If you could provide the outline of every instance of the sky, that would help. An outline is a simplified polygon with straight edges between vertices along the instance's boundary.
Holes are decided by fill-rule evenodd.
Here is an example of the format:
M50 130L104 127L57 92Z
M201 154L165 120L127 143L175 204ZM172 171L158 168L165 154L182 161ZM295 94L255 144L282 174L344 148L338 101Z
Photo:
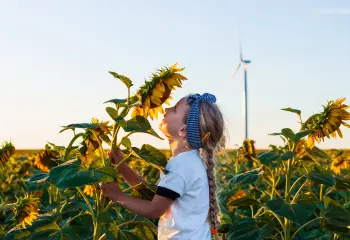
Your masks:
M348 97L346 103L350 104L350 1L342 0L252 1L183 1L112 1L72 0L50 1L39 0L33 1L0 1L0 142L11 140L17 149L43 148L48 141L66 147L72 137L72 131L59 133L63 126L73 123L90 122L93 116L103 120L111 120L104 109L109 105L103 102L113 98L125 98L127 94L124 85L107 72L114 71L127 76L134 82L133 94L156 69L178 62L180 67L185 67L183 74L189 79L174 94L172 104L189 93L201 93L209 92L216 95L218 104L224 114L229 137L228 148L241 144L244 138L243 94L243 74L241 70L233 80L232 75L239 61L239 45L241 41L244 58L252 61L248 68L249 128L249 138L254 139L258 148L266 148L271 144L283 144L279 137L267 135L288 127L298 132L300 126L297 115L280 110L287 107L301 109L303 120L323 109L321 105L341 97ZM350 129L342 128L345 139L327 140L318 147L325 148L350 148ZM145 134L137 134L131 138L135 147L148 142L159 148L168 148L168 143ZM150 122L155 130L163 136L158 129L159 120Z

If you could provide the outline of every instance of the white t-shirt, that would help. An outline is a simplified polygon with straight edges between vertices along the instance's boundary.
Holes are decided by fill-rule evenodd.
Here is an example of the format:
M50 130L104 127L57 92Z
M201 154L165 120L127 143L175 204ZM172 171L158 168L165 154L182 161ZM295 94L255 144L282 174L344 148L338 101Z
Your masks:
M161 177L158 186L157 194L175 200L168 211L161 216L158 225L158 240L211 240L211 233L208 219L209 203L209 188L207 175L205 165L199 153L199 150L191 150L179 154L175 157L170 158L165 168L169 172L165 174L161 172Z

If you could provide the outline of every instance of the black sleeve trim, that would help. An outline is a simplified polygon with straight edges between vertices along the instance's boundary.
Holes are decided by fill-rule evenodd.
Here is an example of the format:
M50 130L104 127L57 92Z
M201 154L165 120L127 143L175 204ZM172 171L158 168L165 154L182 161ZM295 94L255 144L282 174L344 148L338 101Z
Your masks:
M156 194L170 199L172 200L176 200L176 198L181 197L179 196L181 195L176 192L170 189L164 187L158 186L157 189Z

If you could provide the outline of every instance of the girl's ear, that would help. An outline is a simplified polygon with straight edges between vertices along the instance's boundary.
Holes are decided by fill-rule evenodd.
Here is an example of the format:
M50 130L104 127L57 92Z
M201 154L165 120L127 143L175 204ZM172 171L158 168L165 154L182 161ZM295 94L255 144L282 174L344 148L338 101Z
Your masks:
M186 138L186 134L187 126L188 125L184 124L180 127L180 129L178 133L179 136L183 138Z

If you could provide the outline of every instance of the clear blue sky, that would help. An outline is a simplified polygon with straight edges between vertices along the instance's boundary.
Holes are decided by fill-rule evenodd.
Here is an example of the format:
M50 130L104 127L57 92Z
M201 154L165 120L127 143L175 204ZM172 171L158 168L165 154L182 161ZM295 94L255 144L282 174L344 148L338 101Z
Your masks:
M225 116L230 136L229 146L240 144L244 137L242 100L243 92L243 71L235 79L231 78L239 59L238 37L242 40L244 57L253 60L248 72L250 138L254 139L258 148L265 148L271 143L280 145L281 139L267 135L286 127L298 130L297 116L280 110L286 106L301 109L304 118L318 112L327 101L346 96L350 105L350 2L346 0L340 1L319 0L277 1L132 1L12 1L1 1L0 8L0 106L1 110L0 141L12 140L17 148L43 148L48 141L67 146L72 132L58 133L63 125L90 121L93 116L108 121L103 102L112 98L126 97L124 85L109 75L108 71L114 71L129 76L136 86L140 86L146 77L158 67L179 62L180 66L186 67L184 73L190 80L184 83L184 88L175 92L173 103L189 92L210 92L216 94L220 106ZM327 140L319 147L326 148L350 148L350 130L343 128L345 139ZM139 134L133 138L134 144L151 143L160 148L168 147L167 142ZM152 122L158 132L158 121Z

